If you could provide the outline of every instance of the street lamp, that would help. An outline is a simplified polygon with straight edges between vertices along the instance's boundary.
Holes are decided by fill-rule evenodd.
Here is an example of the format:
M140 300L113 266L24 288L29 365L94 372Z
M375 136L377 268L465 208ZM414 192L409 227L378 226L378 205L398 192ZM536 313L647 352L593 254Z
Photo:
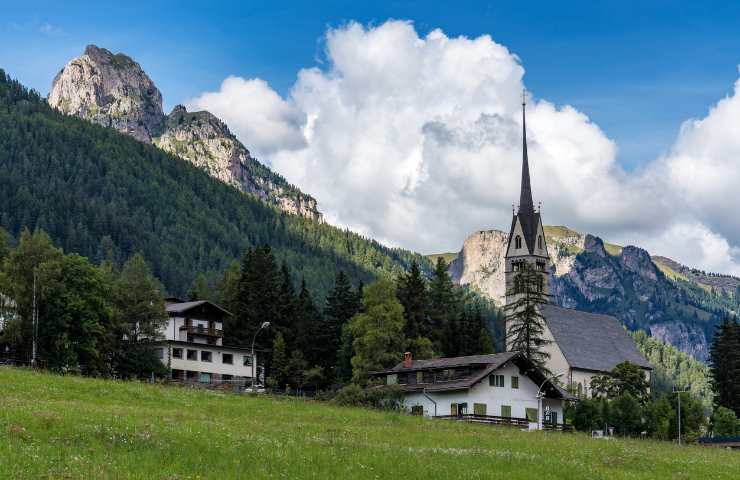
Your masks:
M254 349L257 336L261 330L268 328L270 326L270 322L263 322L254 334L251 351L252 361L252 368L251 387L253 394L255 391L255 375L257 371L257 363Z
M563 372L551 376L546 378L542 383L539 388L537 395L538 401L538 429L541 430L543 426L542 423L543 412L542 411L542 400L543 396L542 393L542 389L549 380L553 380L564 375L567 372L563 371Z
M672 391L677 394L678 408L678 413L677 417L678 425L678 444L681 445L681 393L689 392L690 387L686 387L686 389L682 390L678 389L673 385Z

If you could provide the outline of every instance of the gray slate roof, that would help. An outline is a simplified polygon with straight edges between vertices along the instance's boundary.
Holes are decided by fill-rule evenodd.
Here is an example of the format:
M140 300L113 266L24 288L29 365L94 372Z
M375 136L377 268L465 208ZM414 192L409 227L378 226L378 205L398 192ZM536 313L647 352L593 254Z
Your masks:
M513 357L517 355L517 352L503 352L501 353L457 357L442 358L425 360L413 360L411 368L404 368L403 362L398 363L389 371L412 371L426 369L448 368L475 365L486 366L491 366L497 368L505 363Z
M166 304L165 310L169 313L182 313L202 305L210 305L211 307L221 311L222 312L227 315L231 315L231 313L226 310L218 305L212 302L205 300L198 301L193 301L178 303L172 303Z
M613 316L598 314L569 309L553 305L542 305L540 309L558 345L571 367L581 369L603 372L610 372L615 366L624 361L629 361L645 368L652 368L650 364L640 352L635 343L618 320Z
M521 352L501 352L501 353L422 360L413 360L410 368L405 368L402 361L391 369L382 371L372 372L375 376L391 373L409 372L433 369L441 369L463 367L471 367L472 371L470 376L456 380L425 384L410 384L402 385L403 391L418 391L435 392L461 390L467 390L510 361L519 366L522 373L533 379L537 384L546 380L544 374L525 358ZM568 400L575 400L573 396L552 381L546 381L549 388L545 388L545 393L548 398L562 398Z

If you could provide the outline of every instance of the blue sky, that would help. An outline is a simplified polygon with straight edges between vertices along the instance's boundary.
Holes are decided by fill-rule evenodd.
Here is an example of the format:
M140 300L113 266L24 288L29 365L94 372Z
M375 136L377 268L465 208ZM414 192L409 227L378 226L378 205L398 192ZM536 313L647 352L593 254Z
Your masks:
M379 24L390 18L412 20L420 35L439 27L449 36L488 34L520 57L526 70L525 83L536 95L559 104L570 104L591 117L619 146L618 161L629 170L668 151L682 121L705 115L710 104L730 93L740 61L740 2L649 2L599 1L576 2L464 1L319 2L156 2L143 2L64 2L4 2L0 24L0 67L45 95L57 70L90 43L126 53L138 60L163 92L166 110L207 90L215 90L227 75L263 78L282 95L290 89L298 69L313 66L323 59L323 35L328 27L338 27L353 19L364 24Z
M632 244L705 270L740 274L740 217L725 215L727 206L740 203L740 95L735 90L740 60L740 2L521 1L261 2L156 2L40 2L30 0L0 4L0 68L46 95L56 72L91 43L135 58L163 92L166 112L179 103L216 113L257 157L317 199L328 220L390 244L426 252L455 251L472 231L509 226L512 202L518 198L518 173L521 156L519 104L520 76L537 101L528 106L529 149L536 201L543 201L545 221L592 233L618 244Z

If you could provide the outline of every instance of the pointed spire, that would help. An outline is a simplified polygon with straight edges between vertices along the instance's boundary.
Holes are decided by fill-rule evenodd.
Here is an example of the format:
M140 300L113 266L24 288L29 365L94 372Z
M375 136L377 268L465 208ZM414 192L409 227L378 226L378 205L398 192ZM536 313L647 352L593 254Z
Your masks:
M534 207L532 197L528 159L526 133L526 92L524 89L522 93L523 135L523 150L522 173L519 209L519 213L534 213Z

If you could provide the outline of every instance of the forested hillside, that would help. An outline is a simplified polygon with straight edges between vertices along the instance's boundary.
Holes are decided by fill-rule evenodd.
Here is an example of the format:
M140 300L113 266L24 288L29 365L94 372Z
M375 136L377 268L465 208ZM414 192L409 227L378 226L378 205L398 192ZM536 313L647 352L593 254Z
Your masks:
M190 163L109 129L55 111L35 92L28 90L0 70L0 199L0 226L17 238L22 228L43 228L64 251L81 253L95 262L107 258L120 262L138 252L144 256L170 293L183 294L198 273L203 272L212 282L233 259L241 258L248 246L270 243L279 262L285 260L291 268L304 278L314 294L322 298L331 287L337 271L344 270L353 283L366 282L377 276L402 271L415 258L423 265L429 265L424 258L407 251L388 248L351 232L281 212L211 177Z
M689 355L679 350L674 346L650 337L643 331L639 330L630 334L640 350L653 367L652 378L653 393L656 398L663 394L671 392L674 386L680 389L689 389L693 397L701 400L702 404L707 410L711 409L714 395L711 386L711 376L708 366Z

